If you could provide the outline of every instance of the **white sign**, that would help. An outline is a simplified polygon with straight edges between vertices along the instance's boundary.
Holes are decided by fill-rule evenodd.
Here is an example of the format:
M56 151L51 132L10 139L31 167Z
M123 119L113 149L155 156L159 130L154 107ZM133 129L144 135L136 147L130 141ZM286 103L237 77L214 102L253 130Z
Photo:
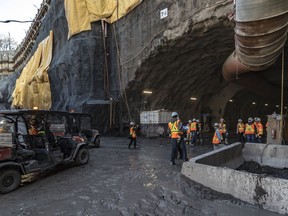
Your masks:
M160 19L166 18L168 15L168 9L166 8L160 11Z

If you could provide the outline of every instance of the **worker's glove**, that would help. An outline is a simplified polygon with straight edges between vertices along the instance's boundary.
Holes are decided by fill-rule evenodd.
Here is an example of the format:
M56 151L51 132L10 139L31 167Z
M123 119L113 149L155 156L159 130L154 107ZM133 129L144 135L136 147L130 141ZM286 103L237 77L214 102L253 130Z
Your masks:
M256 133L255 137L257 138L258 136Z

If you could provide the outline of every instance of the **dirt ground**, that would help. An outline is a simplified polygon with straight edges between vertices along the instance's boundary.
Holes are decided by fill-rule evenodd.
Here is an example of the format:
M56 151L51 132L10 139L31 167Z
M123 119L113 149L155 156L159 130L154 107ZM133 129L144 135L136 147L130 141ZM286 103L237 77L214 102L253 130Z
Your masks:
M25 183L17 190L8 194L0 195L0 216L39 216L44 215L50 216L54 215L61 216L100 216L129 215L140 216L165 215L172 216L180 215L203 216L209 215L220 216L259 216L278 215L235 199L228 195L220 194L191 181L180 174L182 161L176 160L176 166L169 165L170 151L170 144L168 139L163 140L163 145L159 145L159 139L151 139L139 138L137 149L128 149L128 138L102 137L100 149L92 148L90 152L90 160L87 165L80 167L65 166L53 171L43 173ZM206 144L201 146L188 147L189 158L203 153L212 150L211 145Z

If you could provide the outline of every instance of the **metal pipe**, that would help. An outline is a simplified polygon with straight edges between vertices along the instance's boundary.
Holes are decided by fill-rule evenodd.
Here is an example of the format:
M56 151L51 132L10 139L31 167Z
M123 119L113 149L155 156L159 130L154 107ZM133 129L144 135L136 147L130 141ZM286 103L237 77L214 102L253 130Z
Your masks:
M281 53L287 39L288 13L288 0L282 0L273 1L269 0L256 0L252 1L242 0L236 0L236 15L235 38L235 50L227 59L224 64L222 69L223 77L227 80L234 80L237 76L250 71L261 71L266 69L273 65Z

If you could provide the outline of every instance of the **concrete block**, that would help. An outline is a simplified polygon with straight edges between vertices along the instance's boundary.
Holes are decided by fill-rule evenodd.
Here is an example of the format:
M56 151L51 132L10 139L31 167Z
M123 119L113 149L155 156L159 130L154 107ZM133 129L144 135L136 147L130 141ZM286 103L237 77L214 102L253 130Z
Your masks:
M288 189L288 180L281 179L268 177L263 178L259 175L246 172L239 171L224 167L224 168L201 164L190 161L183 163L181 173L190 179L214 190L223 193L230 194L235 197L252 204L259 204L265 209L282 214L288 214L288 205L287 207L288 199L287 193Z
M254 161L258 163L262 166L270 166L270 167L283 169L284 168L288 168L288 161L287 157L288 153L288 146L283 145L267 144L246 143L244 148L243 151L243 156L246 162L247 161Z
M241 143L236 143L229 145L217 150L212 151L201 155L197 157L193 158L190 159L191 162L199 163L213 166L224 167L228 167L234 169L238 168L240 166L244 163L244 160L242 156L242 148L243 148Z
M279 145L252 144L245 144L242 155L242 146L239 142L234 144L193 158L188 162L183 163L181 173L188 178L214 190L223 193L229 194L248 203L261 205L265 209L282 214L288 214L288 195L288 180L270 177L264 177L260 175L251 173L244 171L233 170L241 165L246 160L256 161L262 165L266 165L277 168L283 167L287 167L287 160L284 155L288 155L288 147Z

